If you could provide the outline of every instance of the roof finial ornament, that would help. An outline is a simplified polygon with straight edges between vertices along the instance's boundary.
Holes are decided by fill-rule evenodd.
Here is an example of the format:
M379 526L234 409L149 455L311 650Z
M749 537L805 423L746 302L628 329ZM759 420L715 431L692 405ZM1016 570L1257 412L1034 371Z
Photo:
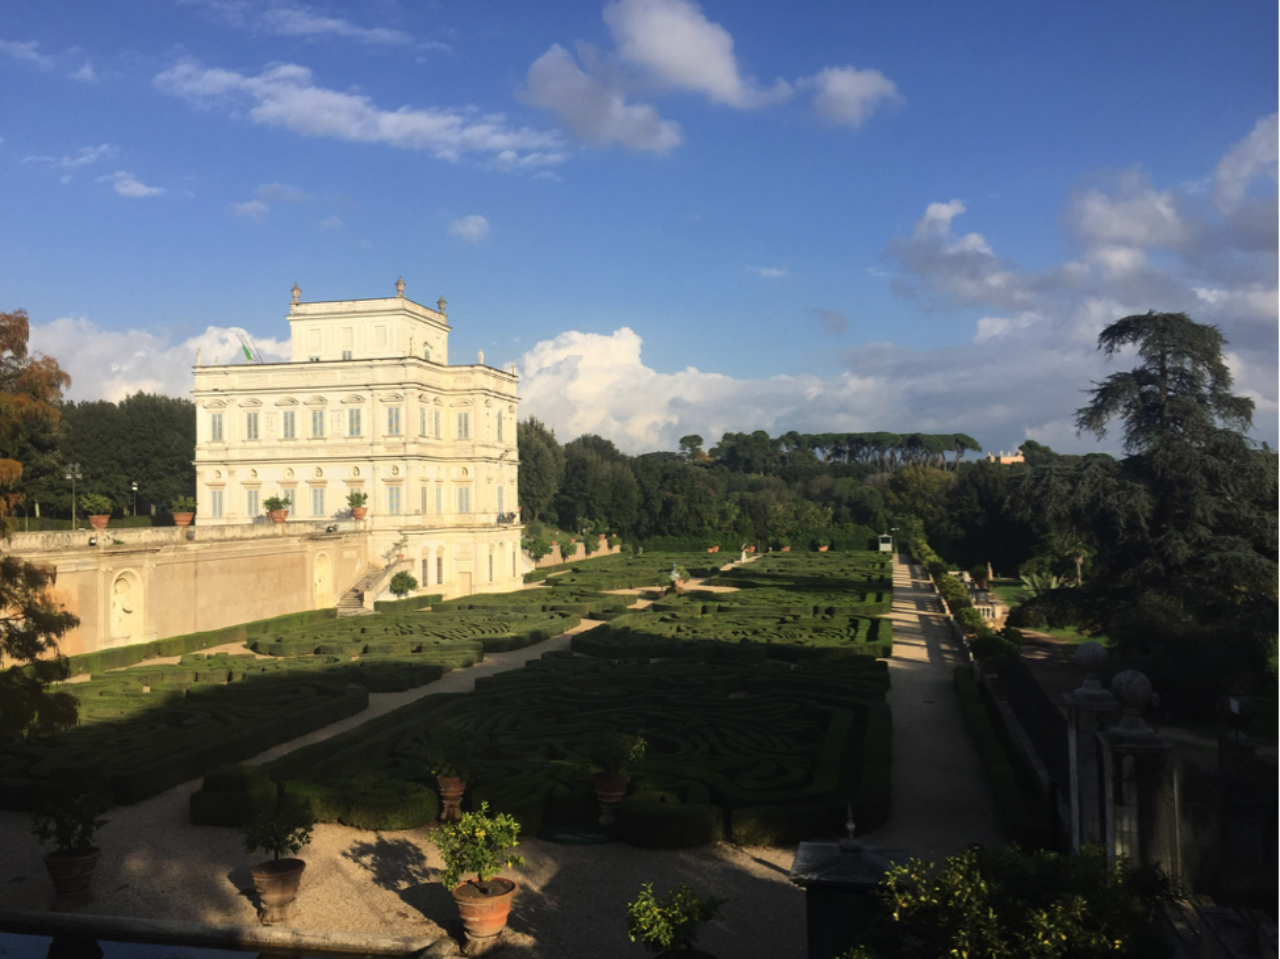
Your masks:
M398 297L403 298L405 294L405 284L402 277L399 277L396 282L395 286Z
M298 304L300 297L302 291L296 281L291 291L292 299L292 304Z
M441 314L447 314L447 302L442 295L437 302L438 310Z
M484 366L484 353L481 349L478 353L478 364Z

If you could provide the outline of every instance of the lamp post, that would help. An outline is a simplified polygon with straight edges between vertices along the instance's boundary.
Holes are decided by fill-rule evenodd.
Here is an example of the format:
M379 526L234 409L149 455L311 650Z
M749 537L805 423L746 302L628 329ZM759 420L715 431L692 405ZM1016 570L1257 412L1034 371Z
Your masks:
M78 525L76 517L76 502L75 485L78 480L82 479L80 468L78 463L72 462L66 469L64 478L72 483L72 514L73 530L78 529Z
M137 503L138 483L134 480L131 484L131 488L133 493L133 516L137 518Z

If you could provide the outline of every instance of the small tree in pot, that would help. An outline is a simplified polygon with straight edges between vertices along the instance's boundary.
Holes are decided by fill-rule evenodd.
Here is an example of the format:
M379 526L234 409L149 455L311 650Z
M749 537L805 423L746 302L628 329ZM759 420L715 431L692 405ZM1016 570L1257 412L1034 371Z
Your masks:
M358 490L352 490L347 497L347 503L352 513L353 519L357 520L363 520L367 514L367 510L368 494Z
M60 903L80 905L89 901L91 882L101 851L94 843L97 830L108 821L99 817L110 805L105 797L96 793L86 793L80 796L46 808L44 813L34 816L32 832L42 844L54 844L55 850L45 855L44 860Z
M388 587L393 594L400 598L405 598L412 592L418 589L419 584L416 578L406 570L401 570L393 575L389 583Z
M701 924L719 918L721 908L727 900L711 896L701 900L689 885L683 884L669 891L660 899L654 895L652 883L645 883L635 901L628 904L628 934L631 941L641 941L648 951L660 954L660 959L712 959L711 954L693 948Z
M471 770L471 748L463 730L449 723L443 723L431 730L426 741L425 756L427 769L437 778L442 806L440 819L445 822L456 822L462 817L461 802Z
M183 527L189 526L193 520L196 504L194 498L187 496L178 496L171 501L170 509L176 526Z
M108 524L113 507L111 500L104 495L93 493L85 493L80 496L80 504L82 509L89 518L91 525L96 529L105 529Z
M274 811L256 816L241 829L247 853L252 853L260 849L273 855L272 860L260 863L250 871L261 902L259 913L262 923L268 925L286 920L296 898L306 863L298 858L280 858L284 854L296 854L311 841L314 818L308 801L288 801L282 793Z
M513 899L518 887L514 881L497 875L502 868L524 866L524 858L509 851L518 845L519 823L508 814L488 815L488 803L482 803L479 811L464 813L457 822L448 823L436 829L430 839L438 848L445 865L440 881L449 890L458 908L469 941L491 941L506 925Z
M286 521L292 502L290 496L274 496L266 498L263 503L263 509L274 523L282 523Z
M598 769L591 779L601 808L600 825L611 826L616 823L617 806L625 795L630 779L627 769L631 763L643 759L647 749L647 742L641 733L628 733L610 729L602 733L592 740L588 747L588 755L592 765Z

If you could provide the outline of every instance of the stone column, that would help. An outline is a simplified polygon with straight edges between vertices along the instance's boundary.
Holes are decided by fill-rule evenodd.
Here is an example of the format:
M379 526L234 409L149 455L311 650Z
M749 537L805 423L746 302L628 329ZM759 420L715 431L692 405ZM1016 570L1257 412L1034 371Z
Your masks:
M1105 767L1109 784L1111 819L1108 830L1108 853L1111 858L1123 856L1135 862L1157 862L1167 870L1171 864L1165 861L1170 852L1155 842L1155 829L1159 819L1157 807L1164 780L1165 769L1170 757L1171 744L1145 724L1140 712L1151 698L1152 685L1145 675L1135 670L1126 670L1116 674L1111 683L1111 691L1123 708L1123 715L1119 723L1103 731Z
M1107 817L1104 812L1106 797L1104 786L1098 733L1112 722L1119 713L1119 705L1114 696L1099 684L1097 673L1107 662L1107 652L1099 643L1090 642L1079 645L1076 656L1077 663L1085 673L1085 680L1076 691L1063 695L1068 709L1068 746L1070 781L1068 785L1071 817L1072 850L1078 853L1085 844L1107 844Z

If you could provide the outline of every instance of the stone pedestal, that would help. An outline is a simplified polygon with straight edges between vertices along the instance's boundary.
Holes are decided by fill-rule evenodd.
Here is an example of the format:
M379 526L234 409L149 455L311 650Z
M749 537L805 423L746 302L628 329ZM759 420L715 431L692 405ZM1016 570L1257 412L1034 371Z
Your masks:
M1068 785L1070 808L1071 849L1078 853L1084 844L1107 844L1104 777L1099 745L1098 733L1111 725L1119 714L1120 706L1116 698L1099 683L1096 672L1106 663L1106 651L1097 643L1083 643L1077 652L1077 662L1086 673L1085 681L1076 691L1063 695L1068 711L1068 750L1070 781Z
M871 893L882 882L890 866L907 864L907 851L867 845L847 840L843 842L800 842L789 877L792 882L806 890L807 959L835 959L846 951L877 916L879 908Z

